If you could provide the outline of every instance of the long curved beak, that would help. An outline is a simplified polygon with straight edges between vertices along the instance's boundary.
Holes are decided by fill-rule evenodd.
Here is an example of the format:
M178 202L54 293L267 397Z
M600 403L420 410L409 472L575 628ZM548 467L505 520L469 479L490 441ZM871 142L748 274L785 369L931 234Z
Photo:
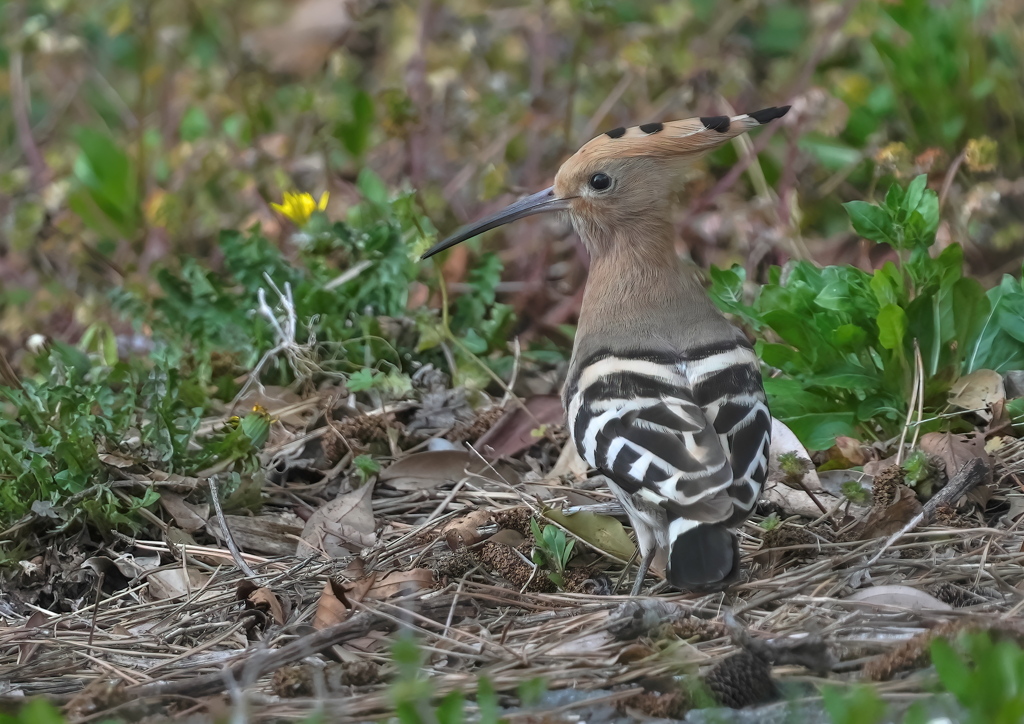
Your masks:
M525 217L546 212L568 210L570 199L563 199L556 197L552 186L544 190L521 199L502 210L473 224L465 226L452 235L432 247L422 255L421 260L426 259L444 250L487 231Z

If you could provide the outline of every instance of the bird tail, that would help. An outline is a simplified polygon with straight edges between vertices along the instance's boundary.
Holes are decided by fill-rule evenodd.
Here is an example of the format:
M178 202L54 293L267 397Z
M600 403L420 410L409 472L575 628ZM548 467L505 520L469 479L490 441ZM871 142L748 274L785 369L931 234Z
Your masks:
M717 588L731 580L738 572L740 556L737 537L726 526L716 523L702 523L677 517L669 523L670 546L666 576L671 585L682 590L696 591Z

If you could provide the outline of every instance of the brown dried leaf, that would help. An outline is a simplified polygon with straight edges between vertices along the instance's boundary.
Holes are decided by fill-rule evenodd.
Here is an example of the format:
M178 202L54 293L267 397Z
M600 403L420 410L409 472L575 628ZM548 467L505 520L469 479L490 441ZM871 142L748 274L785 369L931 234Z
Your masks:
M846 436L837 436L835 442L835 446L840 454L849 462L851 467L862 466L869 460L870 450L858 440L854 438Z
M346 595L345 589L335 581L329 579L326 583L318 601L315 615L312 625L314 629L321 630L337 624L345 620L351 613L352 607Z
M407 571L398 571L387 574L381 578L377 578L366 592L365 597L376 600L383 600L397 596L432 589L434 582L434 574L432 570L425 568L417 568Z
M886 507L874 506L857 528L857 538L863 540L886 537L900 530L921 511L922 506L914 491L905 485L899 484L896 488L896 499Z
M21 666L28 664L39 646L39 642L25 642L19 644L18 665ZM35 611L27 620L23 627L27 630L41 627L45 625L49 618L40 611Z
M462 450L438 450L415 453L400 459L383 471L379 476L379 481L397 490L410 491L434 489L446 485L453 485L468 475L478 475L496 481L503 481L513 484L519 482L519 475L509 466L502 463L491 465L481 459L475 454Z
M267 611L278 625L282 625L286 622L286 617L283 605L278 597L271 589L261 586L248 595L247 600L255 609Z
M511 457L536 444L540 439L533 434L540 426L559 424L565 419L560 397L556 395L538 395L525 400L526 411L519 405L513 407L487 432L477 440L476 446L487 458Z
M252 386L248 392L233 405L236 414L243 415L255 406L259 406L269 411L272 417L288 427L296 428L306 426L316 413L317 408L315 404L303 405L302 397L288 388L274 385Z
M177 525L183 530L190 533L200 530L204 527L209 516L209 504L198 505L187 503L184 496L164 489L160 494L160 502L162 506L174 519Z
M310 516L303 530L296 552L299 557L322 552L331 557L344 557L376 543L375 524L372 509L372 482L368 482L359 488L323 505Z
M520 532L510 528L506 528L497 532L488 539L490 543L500 544L514 548L517 548L526 541L526 537Z
M270 556L283 556L295 554L296 540L302 533L305 524L296 514L288 512L275 513L264 513L257 516L242 516L226 515L225 520L237 545L246 552ZM217 517L207 520L207 532L219 540L224 540Z
M550 477L557 478L566 475L571 475L573 479L578 480L584 479L589 469L589 465L582 458L579 454L574 442L571 439L566 441L558 458L550 473Z
M320 70L329 54L351 29L353 22L351 12L352 0L301 0L294 4L288 17L274 26L260 29L251 33L244 38L243 45L254 56L275 73L285 73L307 76Z
M193 568L184 569L177 567L171 569L152 571L147 575L147 579L149 592L153 599L158 600L184 598L203 588L209 579L207 575Z
M963 409L970 410L982 410L998 402L1005 400L1006 395L1002 375L994 370L980 369L961 377L950 388L948 399L949 403Z
M492 517L490 511L478 509L458 518L451 520L443 527L441 532L444 537L449 548L453 551L465 546L474 545L485 538L479 531L480 527L490 522Z
M991 469L994 461L985 449L985 442L982 435L970 435L934 432L925 434L921 438L919 444L920 449L929 454L937 456L943 460L948 479L954 477L968 461L981 457Z

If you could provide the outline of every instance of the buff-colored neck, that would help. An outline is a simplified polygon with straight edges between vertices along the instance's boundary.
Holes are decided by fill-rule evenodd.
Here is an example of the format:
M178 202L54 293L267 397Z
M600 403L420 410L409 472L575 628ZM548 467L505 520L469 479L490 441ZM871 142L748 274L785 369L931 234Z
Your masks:
M598 239L583 237L592 254L592 261L577 331L576 356L605 347L613 349L684 349L689 345L715 342L733 335L734 331L713 305L693 270L686 268L675 251L671 226L666 222L654 236L611 235Z

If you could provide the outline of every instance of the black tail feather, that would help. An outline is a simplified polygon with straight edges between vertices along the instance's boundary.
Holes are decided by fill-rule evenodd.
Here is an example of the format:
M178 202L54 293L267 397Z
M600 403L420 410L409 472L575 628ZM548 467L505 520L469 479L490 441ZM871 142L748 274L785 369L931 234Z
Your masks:
M739 570L740 555L738 541L735 535L725 526L712 524L701 524L687 531L672 541L667 570L667 579L671 585L682 590L695 591L721 588L735 578Z

